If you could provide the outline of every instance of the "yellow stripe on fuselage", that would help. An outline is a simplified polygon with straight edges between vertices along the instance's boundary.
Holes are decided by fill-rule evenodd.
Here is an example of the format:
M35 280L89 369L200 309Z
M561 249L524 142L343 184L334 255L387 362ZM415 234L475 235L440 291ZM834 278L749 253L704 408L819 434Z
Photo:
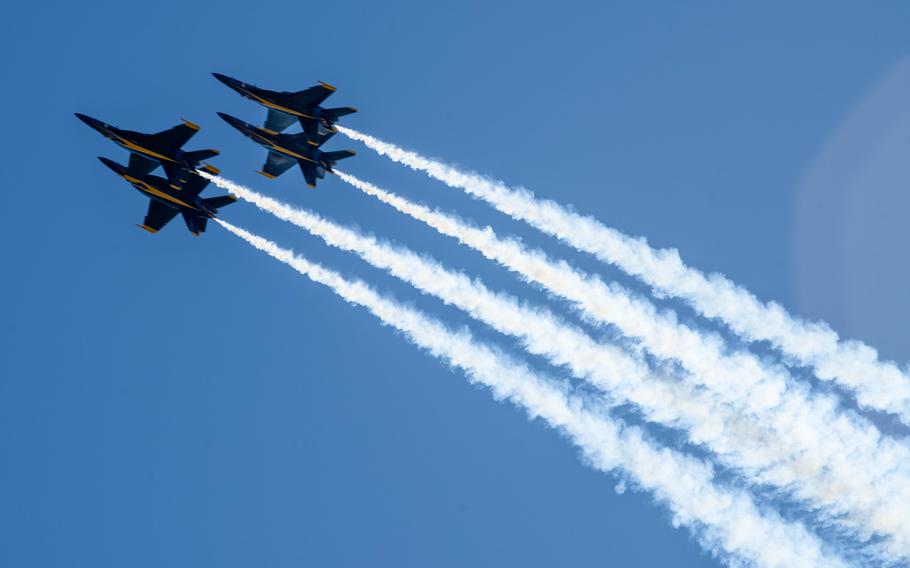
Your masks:
M314 119L314 117L295 110L284 107L261 97L245 89L241 88L247 95L266 106L295 116L306 118Z
M282 147L270 141L269 143L272 148L279 152L293 157L311 162L316 163L316 161L310 158L297 153Z
M121 144L130 149L146 155L165 160L170 162L177 163L177 161L171 158L147 149L119 136L117 136Z
M149 194L191 209L196 210L196 207L157 189L153 186L144 181L125 174L123 177L128 181L137 186L143 191Z

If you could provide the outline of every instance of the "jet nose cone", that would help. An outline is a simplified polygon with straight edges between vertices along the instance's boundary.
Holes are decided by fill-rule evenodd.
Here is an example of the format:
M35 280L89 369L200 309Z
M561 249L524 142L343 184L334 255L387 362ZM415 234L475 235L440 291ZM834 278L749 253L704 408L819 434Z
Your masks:
M127 169L125 167L105 157L97 157L101 162L112 170L119 175L123 175Z
M243 129L244 123L240 120L226 113L221 112L217 112L218 116L220 117L229 124L234 127L239 129Z
M101 121L80 113L74 113L76 117L88 125L93 128L98 129L101 124Z
M211 73L215 78L229 87L234 88L238 85L239 81L223 74L217 73Z

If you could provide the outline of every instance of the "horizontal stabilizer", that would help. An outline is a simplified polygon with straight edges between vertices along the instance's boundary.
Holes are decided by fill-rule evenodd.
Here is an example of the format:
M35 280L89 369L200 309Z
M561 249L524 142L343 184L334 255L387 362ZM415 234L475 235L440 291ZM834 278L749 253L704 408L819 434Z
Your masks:
M197 164L205 160L213 157L219 155L220 151L213 149L209 149L205 150L201 150L185 152L184 156L189 163L193 165Z
M314 188L316 187L317 173L317 168L311 163L299 161L298 163L301 170L304 176L306 182L309 187Z
M225 195L223 196L219 196L208 198L203 199L203 202L207 205L216 209L219 209L225 206L233 203L237 201L237 197L230 195Z
M317 138L316 143L317 146L321 146L324 144L335 135L335 132L327 131L329 132L320 132Z
M207 223L207 217L197 216L183 210L182 215L187 227L191 234L198 237L202 233L205 231Z
M342 150L338 151L322 152L323 157L331 162L335 162L339 160L348 158L356 155L356 152L349 150Z
M350 114L357 112L357 109L349 106L350 107L342 107L327 109L324 110L324 113L333 117L337 119Z

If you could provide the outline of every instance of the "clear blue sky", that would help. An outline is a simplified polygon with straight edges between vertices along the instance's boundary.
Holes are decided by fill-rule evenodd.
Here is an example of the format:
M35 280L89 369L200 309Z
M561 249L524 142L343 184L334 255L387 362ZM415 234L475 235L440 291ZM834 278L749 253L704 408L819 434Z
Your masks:
M215 163L227 177L424 251L508 291L549 303L544 296L464 250L330 178L311 192L295 170L272 182L256 175L265 153L216 117L218 110L258 123L265 113L209 76L216 70L265 87L295 90L322 79L340 87L331 104L358 106L346 125L530 188L662 246L678 246L691 265L724 272L762 296L836 323L839 331L881 344L888 355L906 361L906 285L908 192L910 137L910 80L895 83L899 101L862 146L876 148L839 178L817 173L835 152L847 117L908 56L910 9L905 3L782 2L510 3L467 1L442 6L425 2L267 3L209 2L10 4L0 25L4 62L3 213L2 344L0 372L0 566L711 566L716 565L646 495L614 493L615 480L586 468L564 439L424 356L371 318L217 228L194 240L178 220L154 237L138 229L147 202L94 158L99 154L124 161L126 155L72 116L79 111L126 128L155 132L186 118L203 126L191 147L221 149ZM345 169L367 180L513 233L611 277L615 275L452 190L405 171L338 135L330 146L358 150ZM243 203L224 209L224 217L461 325L466 318ZM877 229L889 254L868 254L865 226ZM832 206L816 179L842 182ZM854 217L865 190L879 206ZM508 347L514 344L474 326L480 335ZM840 238L811 240L823 226ZM854 262L871 276L857 280Z

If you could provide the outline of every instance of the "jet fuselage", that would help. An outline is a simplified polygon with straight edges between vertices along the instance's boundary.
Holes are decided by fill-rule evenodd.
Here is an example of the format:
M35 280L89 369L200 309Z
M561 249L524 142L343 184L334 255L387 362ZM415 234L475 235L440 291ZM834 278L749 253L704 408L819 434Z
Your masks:
M175 164L187 169L193 169L196 164L189 163L185 157L185 152L181 149L174 150L156 147L155 143L150 143L148 135L133 131L118 128L86 115L76 113L77 117L104 136L128 151L156 161Z
M129 169L107 158L100 158L101 161L145 196L166 206L194 216L214 217L217 211L204 203L203 199L199 196L173 188L165 178L148 174L142 178L138 178L130 174Z
M294 159L307 161L330 172L332 163L324 158L322 151L308 142L305 136L301 134L288 134L276 133L251 125L224 113L218 113L222 118L239 131L257 143L264 147Z
M220 81L244 97L259 103L269 108L276 110L301 118L314 120L320 123L326 130L335 132L334 124L338 118L325 113L323 107L319 106L302 107L293 100L294 93L274 91L260 88L218 73L212 74ZM334 92L335 88L324 83L319 84Z

